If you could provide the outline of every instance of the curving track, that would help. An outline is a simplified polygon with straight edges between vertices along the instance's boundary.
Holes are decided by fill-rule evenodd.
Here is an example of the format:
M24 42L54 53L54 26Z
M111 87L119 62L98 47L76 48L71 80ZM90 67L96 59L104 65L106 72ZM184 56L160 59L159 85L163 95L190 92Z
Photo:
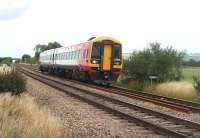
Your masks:
M146 128L152 130L156 133L169 137L178 137L183 138L196 137L200 137L200 124L185 120L171 116L158 112L145 108L141 107L112 98L96 93L94 93L90 90L86 89L83 87L78 87L75 85L73 86L74 83L69 82L69 83L64 82L60 79L54 79L51 77L49 77L40 73L29 70L30 69L22 68L18 67L18 70L23 73L27 75L44 83L60 90L72 96L76 97L80 99L96 106L106 111L122 118L129 121L145 127Z
M182 100L170 98L162 96L160 96L152 94L145 92L133 90L128 89L120 87L111 87L99 86L82 82L73 80L67 80L69 81L84 85L89 87L101 90L105 92L113 93L131 98L132 98L148 102L154 103L154 104L169 108L179 111L187 113L191 113L192 112L196 113L200 113L200 104L195 103ZM35 71L39 73L41 72L36 68L27 67L30 68L30 69Z

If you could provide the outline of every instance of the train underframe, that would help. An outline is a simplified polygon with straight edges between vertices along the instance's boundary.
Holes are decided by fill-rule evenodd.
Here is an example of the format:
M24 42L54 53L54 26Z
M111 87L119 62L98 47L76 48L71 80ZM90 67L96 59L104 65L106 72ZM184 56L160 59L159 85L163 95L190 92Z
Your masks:
M73 79L88 82L92 82L98 84L106 85L110 86L115 82L116 82L120 73L121 72L105 71L101 71L96 69L88 68L86 69L79 66L68 67L64 66L54 66L44 65L40 65L40 71L44 72L48 72L50 74L55 74L63 76L69 79Z

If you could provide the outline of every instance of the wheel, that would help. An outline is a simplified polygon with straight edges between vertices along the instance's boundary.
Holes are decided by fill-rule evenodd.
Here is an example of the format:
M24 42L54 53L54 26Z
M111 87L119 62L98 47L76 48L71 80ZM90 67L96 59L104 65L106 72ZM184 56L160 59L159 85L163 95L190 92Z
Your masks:
M80 74L79 70L75 69L74 71L73 69L72 77L73 79L80 80Z

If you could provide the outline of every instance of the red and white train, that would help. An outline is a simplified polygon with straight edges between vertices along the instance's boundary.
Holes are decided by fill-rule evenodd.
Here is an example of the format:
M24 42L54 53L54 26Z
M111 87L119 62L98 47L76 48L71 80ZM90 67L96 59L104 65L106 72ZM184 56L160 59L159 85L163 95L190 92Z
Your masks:
M39 58L40 66L40 70L44 72L55 73L62 73L66 75L66 77L77 79L77 80L90 81L97 82L95 83L111 84L115 81L116 81L121 72L123 63L122 60L122 46L121 42L116 39L109 37L99 37L91 39L89 41L82 43L74 45L58 48L45 51L40 54L40 60Z

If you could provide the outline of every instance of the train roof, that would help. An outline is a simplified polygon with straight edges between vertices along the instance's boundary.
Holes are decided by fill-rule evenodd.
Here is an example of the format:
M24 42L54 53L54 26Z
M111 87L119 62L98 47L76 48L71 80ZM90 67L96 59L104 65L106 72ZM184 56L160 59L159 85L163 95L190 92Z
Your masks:
M74 49L72 48L78 46L85 44L83 43L94 42L99 42L105 40L110 40L116 43L117 43L121 44L122 43L118 40L112 37L106 36L101 36L99 37L93 37L91 38L86 42L73 45L65 46L59 48L53 49L48 50L41 52L41 56L42 54L46 54L54 50L70 49Z
M92 39L91 41L96 42L102 41L105 40L111 40L117 43L121 44L122 43L118 40L112 37L104 36L100 36L102 37L97 37Z
M49 53L55 50L56 49L50 49L45 51L44 51L40 53L40 55Z

